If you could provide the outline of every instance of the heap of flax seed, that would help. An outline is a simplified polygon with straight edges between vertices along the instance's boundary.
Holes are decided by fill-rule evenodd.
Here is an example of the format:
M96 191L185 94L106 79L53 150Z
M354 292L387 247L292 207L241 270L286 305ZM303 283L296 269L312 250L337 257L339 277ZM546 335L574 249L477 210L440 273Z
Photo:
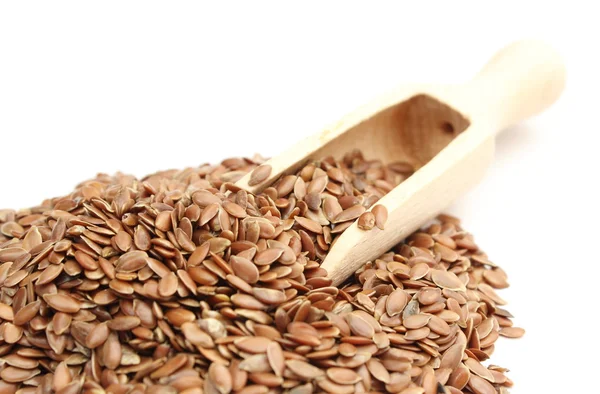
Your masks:
M287 175L256 197L236 188L234 182L263 163L261 158L224 160L221 164L155 173L139 180L127 175L101 176L82 183L68 196L46 200L40 206L18 211L0 209L0 393L185 393L335 393L386 392L407 394L468 393L484 394L502 392L512 385L503 368L487 364L499 336L520 337L524 330L514 327L495 289L508 287L505 273L488 259L454 217L440 216L437 221L374 261L369 262L340 288L333 287L320 265L335 239L355 220L364 231L381 231L385 226L385 210L376 201L414 172L408 163L388 163L364 159L359 152L349 152L339 162L330 157L307 165L294 175Z

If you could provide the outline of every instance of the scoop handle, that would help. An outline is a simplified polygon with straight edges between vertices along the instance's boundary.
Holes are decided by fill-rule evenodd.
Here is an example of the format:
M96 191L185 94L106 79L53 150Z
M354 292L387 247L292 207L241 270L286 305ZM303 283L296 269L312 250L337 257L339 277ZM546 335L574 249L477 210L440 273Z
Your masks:
M500 50L466 86L465 99L468 103L470 113L476 112L480 117L493 119L496 123L495 132L541 112L553 104L558 98L565 87L566 75L565 65L560 54L549 45L537 40L523 40L512 43Z

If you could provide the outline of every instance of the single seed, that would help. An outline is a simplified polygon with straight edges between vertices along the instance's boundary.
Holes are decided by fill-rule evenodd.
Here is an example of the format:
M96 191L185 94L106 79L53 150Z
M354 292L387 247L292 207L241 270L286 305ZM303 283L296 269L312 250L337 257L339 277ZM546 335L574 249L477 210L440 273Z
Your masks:
M224 201L226 202L223 202L223 208L232 216L238 218L243 218L247 216L247 214L244 208L243 208L237 204L228 201Z
M356 372L351 369L347 368L332 367L327 369L326 373L328 378L334 382L339 384L346 385L358 383L362 379Z
M37 281L37 285L43 285L47 284L51 282L59 276L63 270L65 264L52 264L47 267L42 273L39 277Z
M253 170L251 174L250 180L248 181L248 185L250 186L254 186L259 184L263 182L270 176L272 169L270 165L262 165Z
M499 334L505 337L512 338L518 338L522 337L525 333L525 330L521 328L517 327L503 327L499 332Z
M128 273L135 272L140 270L146 266L148 262L148 254L143 251L133 251L124 254L117 260L115 268L116 272L121 272Z
M266 351L269 364L277 376L283 376L285 369L285 360L284 356L283 351L280 344L274 341L273 341L268 344Z
M116 333L110 333L103 345L102 351L103 357L103 362L106 367L110 369L116 369L120 365L122 353L122 346Z
M184 334L185 338L193 344L205 348L212 348L215 346L212 337L198 326L195 322L185 322L181 325L181 329Z
M250 284L258 283L259 275L259 271L255 264L249 260L245 258L236 256L231 256L230 260L230 264L234 274Z
M427 327L423 327L421 328L407 331L406 335L405 333L405 338L410 341L416 341L421 340L425 338L429 335L430 331L431 330Z
M86 338L86 343L85 343L88 348L93 349L104 344L109 335L110 331L106 323L98 324L91 330Z
M22 328L11 323L8 322L4 324L4 341L8 344L13 344L20 340L23 334L23 330Z
M75 258L82 268L92 271L98 268L98 264L96 260L94 258L87 254L83 252L77 251L74 255Z
M374 335L375 332L372 326L362 317L354 313L350 313L346 318L349 326L352 332L356 335L365 337L370 338Z
M375 217L373 213L371 212L364 212L359 218L357 224L360 229L365 230L367 231L372 229L375 225Z
M161 231L166 232L170 230L172 222L171 221L171 212L169 211L161 211L157 216L155 220L155 227Z
M380 361L376 359L369 359L366 364L369 372L378 380L388 385L391 381L390 373Z
M19 383L24 382L36 376L41 372L40 369L22 369L10 366L0 371L0 377L4 382L9 383Z
M176 308L170 310L164 315L167 321L176 327L179 327L186 322L191 322L196 320L196 315L192 311L182 308ZM133 324L134 322L129 323Z
M129 331L136 327L140 325L141 321L137 316L119 316L114 318L107 323L108 328L114 331Z
M133 240L131 236L125 231L120 231L115 235L114 240L116 245L121 251L125 252L129 251L133 242Z
M272 305L276 305L282 303L285 299L285 293L281 291L273 289L265 288L253 288L252 291L255 297L262 302L266 304Z
M283 249L266 249L257 253L254 259L254 263L259 266L263 266L271 264L280 258L284 251Z
M221 202L220 198L207 190L201 190L196 192L192 195L192 199L195 204L203 208L208 206L208 205Z
M432 270L431 275L432 281L441 288L446 289L458 291L464 291L466 290L465 286L457 276L452 272L441 270Z
M357 350L355 346L349 343L342 343L339 345L338 352L343 356L348 357L352 357L356 354Z
M333 223L338 223L353 220L361 216L365 212L366 208L361 205L355 205L348 208L341 212L333 218Z
M43 297L46 302L49 306L57 311L67 313L75 313L79 311L81 307L81 304L70 296L65 294L47 294Z
M409 300L409 296L404 290L400 289L395 289L389 296L386 301L386 311L389 316L395 316L402 313L407 304Z
M163 297L168 297L174 295L177 290L178 284L178 279L175 273L170 272L162 278L159 282L158 287L158 294Z
M33 369L38 367L39 363L36 359L23 356L16 354L11 354L3 357L7 365L23 369Z
M408 329L418 329L426 326L429 322L431 318L431 316L430 315L420 314L416 314L410 316L403 321L403 325Z
M39 299L28 304L22 308L15 314L14 319L14 324L20 326L24 325L30 321L37 315L39 311L41 306L41 302Z
M299 360L292 359L290 360L286 360L286 366L294 373L302 378L307 379L315 379L320 377L324 375L324 373L321 369L314 366L306 362Z
M375 224L380 230L384 230L385 224L387 222L388 216L388 212L386 207L378 204L373 207L371 211L375 217Z
M210 221L218 214L220 207L219 203L217 201L206 206L203 210L200 216L199 223L202 227L203 226Z
M231 374L228 369L224 366L218 363L212 363L208 370L208 378L215 388L218 393L224 394L229 393L232 389L232 378Z
M343 210L339 203L337 199L333 197L328 197L324 199L323 206L324 213L326 217L329 221L333 221L335 217L343 211Z
M475 394L493 394L497 392L493 385L486 380L476 375L471 374L469 379L468 386Z
M486 368L478 361L472 358L468 358L464 361L464 365L469 368L470 371L475 374L493 383L495 382L491 371Z
M271 340L267 338L263 337L246 337L238 339L234 342L236 347L243 351L250 353L266 353L268 346L271 342Z
M310 219L298 216L296 217L295 218L296 222L302 227L307 230L317 234L322 234L323 230L320 224Z
M150 378L157 379L172 375L173 374L187 363L188 359L187 355L183 354L178 354L166 362L159 368L151 373Z
M64 361L59 363L54 372L52 383L52 388L56 393L63 389L71 383L72 377L67 365Z

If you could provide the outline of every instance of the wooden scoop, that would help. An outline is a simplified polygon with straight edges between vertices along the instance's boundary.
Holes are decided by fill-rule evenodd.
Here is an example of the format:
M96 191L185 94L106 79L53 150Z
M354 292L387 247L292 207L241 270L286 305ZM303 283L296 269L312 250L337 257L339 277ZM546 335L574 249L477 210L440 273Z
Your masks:
M403 161L411 163L418 170L376 203L387 207L388 218L384 229L360 230L355 222L336 240L322 265L327 271L334 285L339 285L365 263L381 255L437 214L481 179L494 154L494 137L498 131L540 112L555 102L563 90L565 82L565 69L561 57L551 48L537 41L520 41L507 46L496 55L472 81L459 85L409 85L401 86L350 113L333 126L298 143L280 155L269 160L254 172L254 182L250 182L252 173L237 181L237 185L252 193L258 193L283 175L293 173L310 161L331 155L337 158L354 149L360 149L367 158L379 158L385 163ZM257 172L262 172L264 180L255 186Z

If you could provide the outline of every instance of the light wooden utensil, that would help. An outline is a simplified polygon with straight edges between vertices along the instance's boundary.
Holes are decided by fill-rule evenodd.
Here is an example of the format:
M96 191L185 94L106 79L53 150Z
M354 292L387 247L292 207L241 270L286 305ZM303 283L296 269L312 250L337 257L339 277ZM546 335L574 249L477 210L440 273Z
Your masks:
M472 81L459 85L409 85L401 86L350 113L333 126L298 143L280 155L264 163L272 168L270 175L258 185L249 186L250 174L239 180L237 185L252 193L260 192L285 174L293 173L311 160L331 155L337 158L358 147L367 158L379 158L385 163L403 161L413 164L418 170L376 203L386 207L389 214L384 230L363 231L354 223L336 240L322 265L327 271L335 286L340 284L365 263L381 255L437 214L482 178L493 157L496 132L544 110L557 100L565 85L565 68L561 58L553 49L538 41L520 41L505 47L494 57Z

